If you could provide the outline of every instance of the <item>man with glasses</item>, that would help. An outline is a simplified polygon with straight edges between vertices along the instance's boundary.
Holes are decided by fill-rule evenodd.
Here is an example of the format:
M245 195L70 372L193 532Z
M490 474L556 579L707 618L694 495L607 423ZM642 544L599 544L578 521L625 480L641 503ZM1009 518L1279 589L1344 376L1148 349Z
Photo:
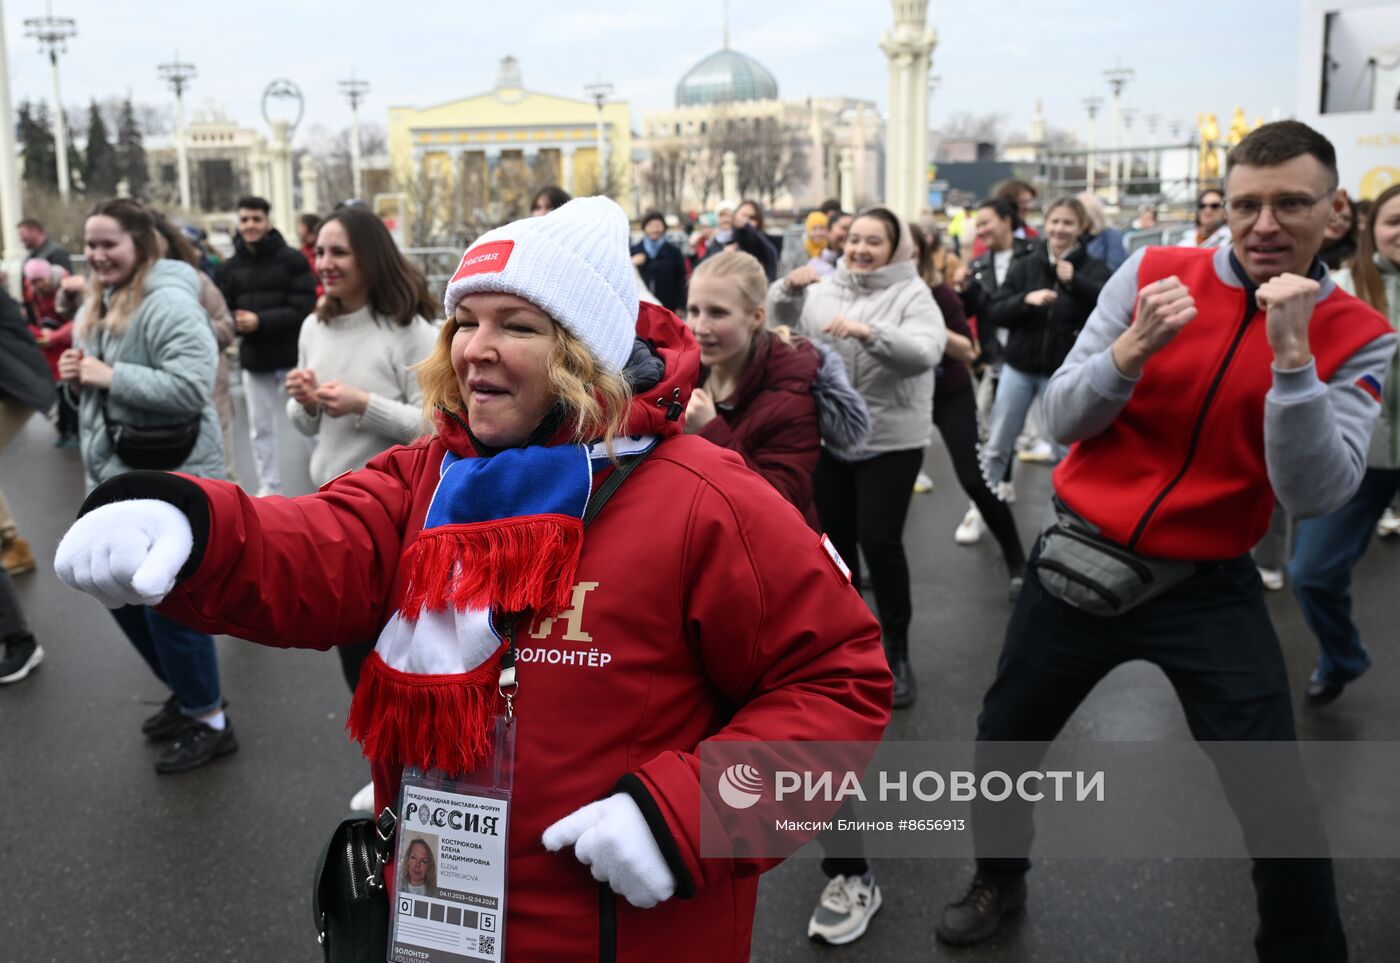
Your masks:
M1208 188L1199 193L1196 206L1195 226L1186 230L1177 244L1182 247L1213 248L1228 246L1231 242L1231 233L1225 217L1224 197L1220 190Z
M1047 530L1035 548L978 723L978 767L1008 743L1049 743L1100 680L1122 662L1146 659L1162 668L1180 699L1190 731L1212 758L1254 854L1253 814L1268 806L1313 846L1253 862L1259 921L1254 948L1262 961L1345 960L1347 950L1321 827L1299 765L1282 764L1248 776L1221 762L1214 741L1291 743L1296 737L1286 669L1249 550L1266 531L1276 497L1296 518L1325 514L1346 502L1358 486L1396 337L1381 314L1335 287L1317 256L1331 212L1338 202L1335 149L1304 123L1284 121L1258 127L1228 154L1225 196L1232 245L1215 249L1149 248L1136 252L1103 288L1096 309L1043 396L1046 425L1057 441L1075 446L1053 475L1060 531L1069 528L1078 544L1101 547L1092 558L1069 550L1041 565L1056 529ZM946 908L936 931L947 942L963 945L984 941L1025 902L1032 828L1030 806L1013 796L1005 802L973 801L977 875L962 897ZM1116 602L1099 604L1068 583L1103 585L1111 567L1089 568L1115 555L1121 569L1153 570L1157 592L1137 592L1130 577L1118 578Z

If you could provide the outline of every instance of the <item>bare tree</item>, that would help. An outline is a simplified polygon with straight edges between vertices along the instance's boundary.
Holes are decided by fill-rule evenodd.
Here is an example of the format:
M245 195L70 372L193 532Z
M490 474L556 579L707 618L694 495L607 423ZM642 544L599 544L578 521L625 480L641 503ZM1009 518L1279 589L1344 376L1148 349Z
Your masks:
M964 137L1000 145L1003 139L1008 116L1000 113L979 114L964 111L951 114L944 125L943 137Z
M354 182L351 164L350 141L351 132L349 127L333 132L317 124L306 133L304 153L310 153L316 163L319 192L329 206L353 196ZM372 123L361 125L361 158L385 152L387 145L387 138L383 127Z
M694 161L693 153L677 142L673 142L652 151L645 180L646 185L655 206L664 211L680 212L683 206L685 189Z
M798 132L784 127L774 118L757 119L746 129L747 136L736 153L739 169L738 174L741 193L748 195L756 194L769 207L773 206L775 198L784 191L797 186L810 178L810 171L806 139Z

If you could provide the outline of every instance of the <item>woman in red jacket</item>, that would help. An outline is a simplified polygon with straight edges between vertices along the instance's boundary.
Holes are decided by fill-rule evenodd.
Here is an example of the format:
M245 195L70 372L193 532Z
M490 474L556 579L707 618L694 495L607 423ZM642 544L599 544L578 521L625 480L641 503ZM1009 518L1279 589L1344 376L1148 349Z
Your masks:
M891 689L876 624L832 553L735 455L683 434L679 425L699 364L693 339L668 311L637 302L625 214L606 198L582 198L550 213L490 231L469 248L447 290L444 330L419 372L437 434L388 451L309 497L255 499L230 484L161 473L132 473L96 489L58 551L61 578L113 605L137 597L202 627L277 646L325 647L379 634L352 704L348 727L372 762L377 807L395 806L407 831L418 770L481 776L482 763L504 750L499 725L514 731L513 789L506 826L504 881L491 890L504 904L505 959L747 960L759 874L778 860L702 849L700 822L715 780L701 781L700 754L744 741L878 741L888 719ZM438 890L481 893L493 878L459 851L438 861ZM583 518L593 490L617 477L619 455L631 472L584 534ZM442 807L418 821L459 819L463 810ZM473 933L464 952L488 956L485 944Z
M691 280L686 320L700 347L701 384L692 392L686 414L686 430L740 454L748 466L760 474L816 527L812 503L812 478L822 442L812 388L821 365L821 357L809 341L765 329L767 278L761 263L745 252L724 252L701 263Z

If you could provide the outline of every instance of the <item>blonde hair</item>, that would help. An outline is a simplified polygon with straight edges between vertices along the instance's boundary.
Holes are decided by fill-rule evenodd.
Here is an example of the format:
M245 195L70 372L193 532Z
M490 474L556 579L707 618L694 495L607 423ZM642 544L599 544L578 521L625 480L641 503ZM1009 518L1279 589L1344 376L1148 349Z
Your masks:
M104 299L104 288L94 271L89 277L82 316L77 332L80 339L91 339L104 326L112 336L120 335L139 308L144 296L147 277L153 265L164 257L167 245L158 230L155 217L138 202L130 199L118 198L101 202L90 211L88 219L100 216L114 220L122 231L131 236L136 255L135 269L129 281L114 291L109 299Z
M740 251L728 251L708 258L701 262L692 275L692 279L709 278L730 280L743 299L747 310L752 312L765 305L769 286L767 276L761 263L750 254Z
M579 442L603 441L609 456L615 460L613 442L624 432L633 393L624 378L603 368L582 341L557 322L553 322L556 338L547 360L547 376L554 396L567 412L566 421L574 423L573 440ZM432 352L416 366L426 412L430 422L436 409L458 412L465 404L451 357L451 345L459 326L454 315L443 324Z

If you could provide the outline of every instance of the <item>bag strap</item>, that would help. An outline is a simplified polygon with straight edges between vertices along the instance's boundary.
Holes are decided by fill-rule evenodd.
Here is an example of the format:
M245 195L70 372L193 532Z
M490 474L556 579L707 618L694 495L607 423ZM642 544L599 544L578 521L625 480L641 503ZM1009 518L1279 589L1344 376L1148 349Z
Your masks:
M602 482L589 498L582 521L586 529L623 482L649 455L660 442L641 452L620 458L616 467L606 480Z

